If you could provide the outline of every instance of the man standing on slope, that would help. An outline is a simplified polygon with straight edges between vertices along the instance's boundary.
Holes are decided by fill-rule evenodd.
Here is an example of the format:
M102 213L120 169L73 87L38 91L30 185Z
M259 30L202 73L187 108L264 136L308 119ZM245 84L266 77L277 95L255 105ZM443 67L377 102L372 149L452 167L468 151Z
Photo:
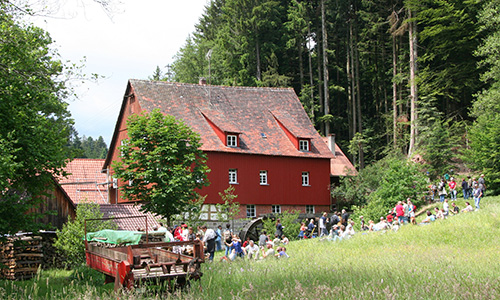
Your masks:
M402 204L402 201L398 201L398 202L395 208L397 218L400 225L403 225L404 221L404 208Z
M482 195L483 197L486 189L484 174L481 174L479 180L478 178L478 183L480 188L482 192Z
M203 240L202 240L205 246L206 244L207 251L210 256L208 260L213 261L215 250L215 241L217 237L217 235L213 229L207 229L207 225L205 225L201 227L201 228L204 233Z
M451 177L451 179L448 183L448 185L450 189L450 197L452 201L455 201L456 199L457 194L456 187L457 185L455 179L454 181L454 177Z
M327 229L326 226L327 214L328 213L324 212L319 220L319 225L320 237L328 235Z

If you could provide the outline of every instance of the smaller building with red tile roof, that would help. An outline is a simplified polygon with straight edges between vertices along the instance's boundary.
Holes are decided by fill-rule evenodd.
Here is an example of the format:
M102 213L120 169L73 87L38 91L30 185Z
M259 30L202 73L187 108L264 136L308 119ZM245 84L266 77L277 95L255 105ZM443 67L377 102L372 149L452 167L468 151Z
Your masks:
M357 171L349 159L335 142L335 135L330 135L327 137L323 137L324 142L328 145L334 155L334 156L330 161L330 177L337 177L349 175L357 175Z
M152 231L155 226L159 227L158 221L161 217L155 216L151 213L146 213L141 211L141 204L126 203L121 204L100 204L100 210L104 218L117 218L113 220L118 226L118 230L139 231L145 231L147 226L148 231Z
M76 158L68 163L64 170L68 175L67 177L59 179L59 183L64 190L74 203L77 204L81 202L88 202L100 204L105 204L110 202L108 198L108 185L106 173L102 173L104 159L96 159Z

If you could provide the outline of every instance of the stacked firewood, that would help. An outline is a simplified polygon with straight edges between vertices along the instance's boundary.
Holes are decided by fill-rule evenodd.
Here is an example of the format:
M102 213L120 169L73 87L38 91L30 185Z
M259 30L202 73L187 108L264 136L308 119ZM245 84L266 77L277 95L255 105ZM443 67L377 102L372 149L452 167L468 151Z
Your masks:
M0 262L1 266L0 271L0 278L17 280L15 279L28 279L35 276L43 259L42 244L42 238L39 236L15 236L7 238L7 241L0 245Z
M54 231L44 231L40 233L43 238L42 242L43 246L43 258L42 267L43 269L58 268L62 269L66 267L66 259L64 255L54 247L54 243L57 236ZM82 242L82 248L83 246L83 240Z

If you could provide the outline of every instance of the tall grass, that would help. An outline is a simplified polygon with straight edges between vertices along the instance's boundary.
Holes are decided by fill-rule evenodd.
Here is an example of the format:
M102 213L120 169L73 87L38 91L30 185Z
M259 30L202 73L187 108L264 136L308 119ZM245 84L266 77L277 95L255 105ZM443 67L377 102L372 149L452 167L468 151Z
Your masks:
M498 267L500 259L500 197L489 197L482 201L482 208L479 212L464 213L424 226L405 225L397 232L357 234L349 240L335 243L315 239L292 242L288 247L289 259L255 261L241 260L231 263L217 262L203 264L202 291L198 282L192 282L190 291L179 291L175 294L153 294L142 288L132 292L122 292L118 296L112 292L112 285L102 286L88 276L80 279L68 274L44 273L37 279L26 282L0 282L0 299L7 299L36 299L40 298L61 299L174 299L318 299L322 298L345 299L500 299L500 271ZM63 280L63 289L57 280Z

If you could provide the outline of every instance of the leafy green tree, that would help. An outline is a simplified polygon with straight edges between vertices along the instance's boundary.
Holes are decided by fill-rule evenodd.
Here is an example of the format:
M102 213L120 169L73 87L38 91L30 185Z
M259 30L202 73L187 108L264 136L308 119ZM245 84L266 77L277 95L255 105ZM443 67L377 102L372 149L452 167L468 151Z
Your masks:
M163 216L169 223L172 216L182 213L193 199L197 199L199 195L196 190L208 185L207 174L209 170L206 164L206 155L201 149L200 137L189 126L169 115L164 115L157 108L150 113L136 114L129 117L127 124L129 138L124 141L124 145L120 147L121 154L119 161L115 161L112 166L116 177L125 183L119 186L125 199L143 201L143 210Z
M216 210L217 220L221 222L227 222L230 220L234 219L234 217L238 215L240 211L240 207L239 203L234 201L238 197L235 193L235 187L231 184L223 193L219 191L219 195L221 198L222 203L216 203Z
M58 54L50 49L52 41L47 32L32 25L22 23L7 12L8 3L0 1L0 171L0 188L3 192L0 198L0 213L5 217L0 223L0 233L14 233L20 230L36 230L37 226L32 213L28 213L29 209L37 205L47 188L52 185L52 177L61 175L69 154L66 147L72 123L65 99L68 95L68 91L60 76L64 71L64 65L55 58Z
M85 247L84 243L85 231L85 220L103 218L103 214L101 213L99 204L82 202L82 203L78 204L76 211L76 218L65 223L62 229L57 231L57 239L54 245L65 256L68 267L75 267L85 263ZM87 232L93 232L105 229L116 229L117 225L111 220L99 221L87 221Z

